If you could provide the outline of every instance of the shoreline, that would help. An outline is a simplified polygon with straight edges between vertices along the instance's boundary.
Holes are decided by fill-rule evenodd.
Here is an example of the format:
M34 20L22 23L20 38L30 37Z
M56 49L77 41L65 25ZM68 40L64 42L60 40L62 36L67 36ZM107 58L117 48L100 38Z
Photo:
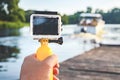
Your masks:
M89 51L88 51L81 55L76 56L65 61L59 64L61 65L60 70L60 74L59 76L60 80L119 80L120 78L120 46L103 46L101 47L95 48Z

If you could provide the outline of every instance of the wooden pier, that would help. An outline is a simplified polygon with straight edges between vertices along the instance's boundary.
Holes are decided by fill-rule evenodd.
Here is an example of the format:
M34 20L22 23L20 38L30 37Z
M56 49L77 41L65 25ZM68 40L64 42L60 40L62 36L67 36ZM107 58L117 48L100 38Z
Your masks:
M85 54L79 55L77 56L67 60L59 64L61 65L60 68L60 74L59 76L60 80L120 80L120 46L101 46L103 47L96 48L84 53Z

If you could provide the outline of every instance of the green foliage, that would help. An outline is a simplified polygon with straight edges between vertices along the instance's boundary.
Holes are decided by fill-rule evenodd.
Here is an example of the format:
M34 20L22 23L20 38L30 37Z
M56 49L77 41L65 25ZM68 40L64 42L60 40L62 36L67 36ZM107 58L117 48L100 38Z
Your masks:
M92 8L91 7L87 7L87 9L86 13L91 13L92 12Z
M20 22L10 22L0 21L0 29L11 28L20 28L24 26L24 24Z
M98 13L102 15L104 20L105 20L106 24L120 24L120 9L118 8L114 8L105 13L103 10L97 9L96 8L95 13ZM85 13L84 11L80 11L82 12L77 12L72 15L64 15L62 16L62 20L63 24L77 24L79 21L80 20L79 17L81 13ZM92 13L90 12L92 12L92 8L90 7L88 7L86 13Z
M76 14L70 15L63 15L62 18L62 23L65 24L77 24L79 21L79 17L82 12L83 14L83 11L79 12L74 13Z
M112 9L105 13L104 11L100 9L96 9L95 12L96 13L98 13L102 15L104 20L105 20L106 24L120 24L120 9L119 8L116 8ZM92 12L92 8L90 7L89 7L85 10L87 11L79 11L75 13L72 15L67 15L65 14L61 16L62 22L64 24L78 24L79 23L80 17L79 17L81 13L91 13ZM30 16L33 12L34 13L35 10L28 10L28 12L27 10L25 14L26 22L29 22L30 20Z
M30 15L35 12L31 10L27 10L29 11L25 11L25 14L26 22L30 22Z
M111 24L120 24L120 9L119 8L115 8L111 10L106 13L103 14L103 17L106 22L106 23Z
M98 9L96 9L95 12L96 13L102 14L103 16L104 12L105 11Z
M3 21L10 21L15 22L18 21L16 22L22 21L20 22L25 22L25 14L24 10L20 9L18 6L19 0L0 0L0 20ZM5 6L7 6L6 8L5 10Z
M62 20L62 24L68 24L69 23L68 20L68 16L67 15L63 15L61 18Z

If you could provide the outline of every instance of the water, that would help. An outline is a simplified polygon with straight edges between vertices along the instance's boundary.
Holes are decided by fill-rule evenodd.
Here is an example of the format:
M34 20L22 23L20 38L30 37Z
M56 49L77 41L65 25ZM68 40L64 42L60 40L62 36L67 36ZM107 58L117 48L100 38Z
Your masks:
M120 45L120 25L119 24L115 25L111 24L109 24L105 26L104 31L105 29L105 34L103 35L103 39L102 43L105 44L116 45Z
M24 59L24 57L30 54L35 53L35 52L39 46L39 42L35 40L32 39L29 34L29 30L28 27L25 27L21 29L20 28L21 36L17 36L1 37L0 40L0 80L18 80L19 78L19 76L21 65ZM84 44L82 39L80 38L74 38L70 36L70 35L74 33L74 28L78 26L74 25L65 25L67 26L63 26L63 35L64 41L63 45L59 45L54 43L52 43L49 45L52 49L54 53L58 55L59 59L59 62L61 62L67 59L83 53L85 52L83 51L87 51L93 48L94 46L93 44L88 41L87 44ZM104 38L103 42L105 42L107 39L107 42L112 41L109 43L116 42L120 42L120 25L105 25L105 29L106 33L104 36Z

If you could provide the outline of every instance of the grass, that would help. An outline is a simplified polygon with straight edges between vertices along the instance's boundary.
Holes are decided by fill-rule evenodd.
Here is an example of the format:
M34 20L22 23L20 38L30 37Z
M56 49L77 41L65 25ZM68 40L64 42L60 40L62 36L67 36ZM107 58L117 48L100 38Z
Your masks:
M0 21L0 29L10 28L15 29L13 28L17 29L15 28L21 28L25 26L27 24L20 22L12 22L4 21Z
M30 26L30 23L24 23L25 28L26 27Z

